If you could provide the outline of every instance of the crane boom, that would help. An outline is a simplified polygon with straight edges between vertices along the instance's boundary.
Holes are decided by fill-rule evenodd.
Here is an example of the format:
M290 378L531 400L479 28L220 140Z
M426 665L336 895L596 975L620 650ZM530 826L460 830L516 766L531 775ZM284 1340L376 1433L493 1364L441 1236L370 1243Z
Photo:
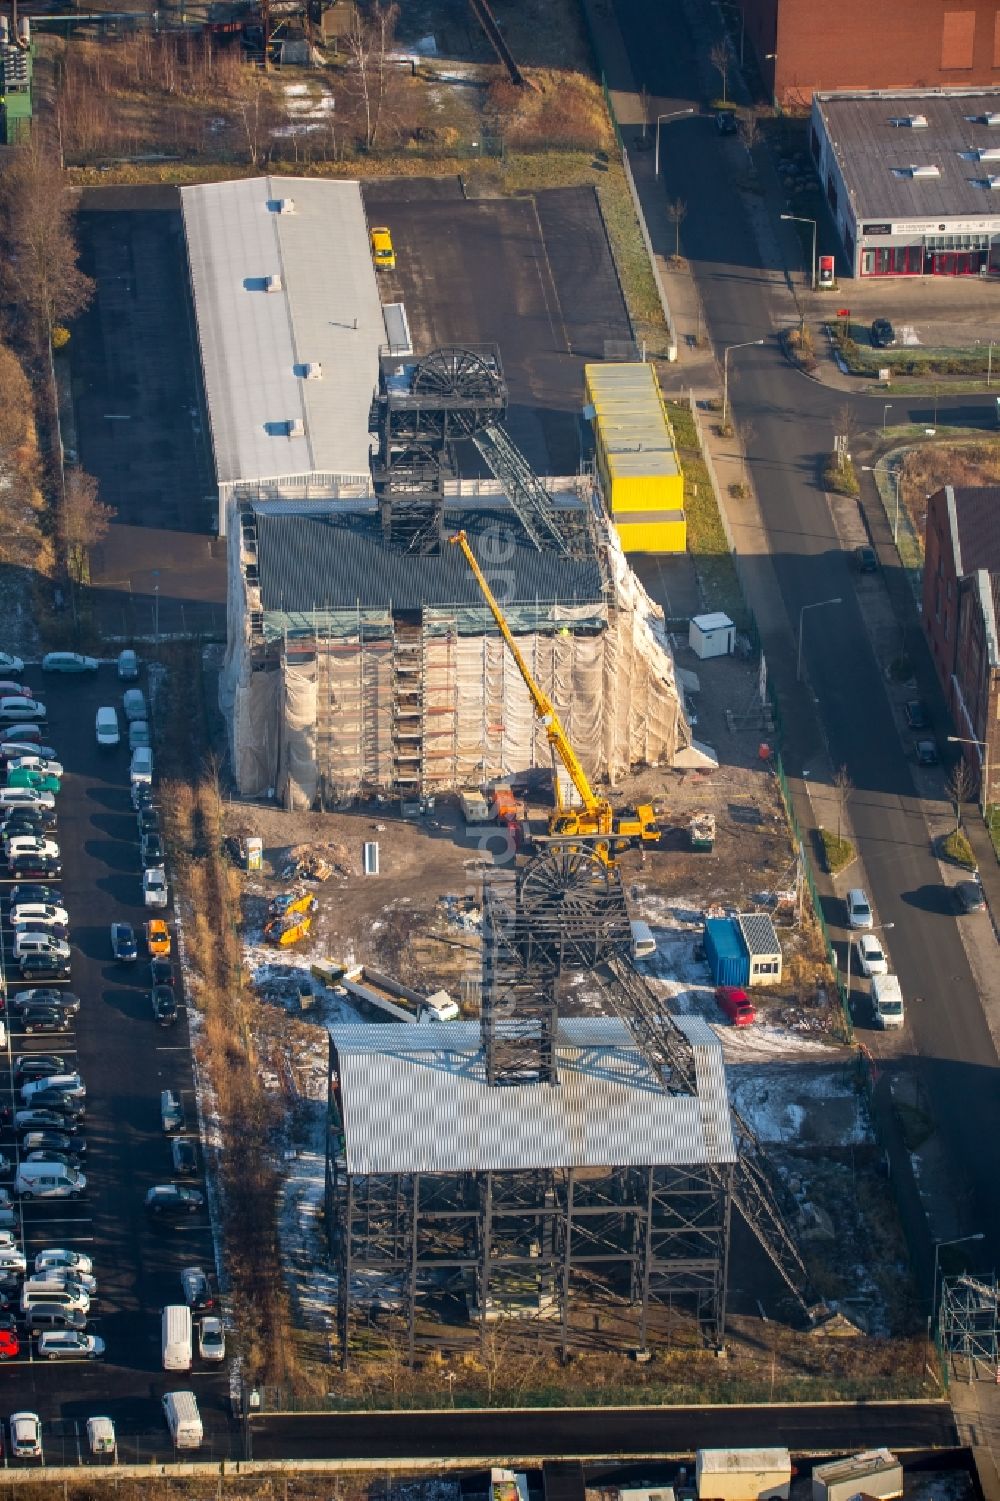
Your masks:
M609 826L606 832L610 832L610 806L594 793L582 765L571 746L552 702L535 681L472 550L465 532L461 531L450 538L450 542L459 546L478 583L499 630L517 666L531 698L536 715L544 726L551 748L560 760L589 815L598 819L606 814Z

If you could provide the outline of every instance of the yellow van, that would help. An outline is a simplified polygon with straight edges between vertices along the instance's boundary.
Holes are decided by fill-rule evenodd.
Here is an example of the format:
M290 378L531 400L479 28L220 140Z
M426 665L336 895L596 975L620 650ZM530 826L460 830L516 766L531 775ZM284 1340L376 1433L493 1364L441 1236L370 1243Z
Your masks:
M389 229L385 226L372 228L370 233L373 259L376 269L395 269L396 263L395 253Z

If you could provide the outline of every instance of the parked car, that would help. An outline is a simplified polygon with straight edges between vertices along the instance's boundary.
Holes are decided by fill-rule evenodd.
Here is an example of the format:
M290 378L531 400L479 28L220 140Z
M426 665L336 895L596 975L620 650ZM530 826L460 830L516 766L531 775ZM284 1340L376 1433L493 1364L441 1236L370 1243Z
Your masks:
M204 1205L204 1197L199 1191L185 1185L175 1184L156 1185L147 1192L145 1200L146 1211L154 1217L165 1220L170 1219L182 1219L199 1211Z
M29 741L40 742L42 738L42 728L37 724L29 723L9 725L5 728L0 727L0 743L11 741Z
M34 694L30 686L23 682L10 680L0 680L0 697L14 697L33 698Z
M194 1143L190 1138L182 1137L175 1137L171 1143L171 1155L173 1171L178 1177L194 1177L198 1175L198 1162L197 1151Z
M130 781L131 785L140 784L151 784L153 776L153 753L149 747L138 747L131 753L130 770Z
M69 915L67 909L54 903L38 902L19 902L10 909L10 920L13 926L65 930L69 925Z
M68 980L71 975L71 960L56 953L25 954L18 964L21 980ZM65 1020L66 1026L47 1027L44 1016L34 1014L54 1009L38 1007L22 1014L22 1023L26 1032L50 1030L67 1030L70 1018L68 1014L60 1009L58 1013L60 1020Z
M164 919L154 918L145 923L145 935L148 952L155 956L166 956L170 954L171 948L171 938L168 926Z
M123 698L123 707L126 719L130 724L134 721L149 721L145 696L140 688L132 688L125 691Z
M24 1032L29 1035L40 1033L65 1033L71 1030L72 1016L56 1006L28 1006L21 1014L21 1026ZM50 961L49 969L55 968L55 961ZM30 956L34 959L40 959L44 956ZM26 961L22 961L22 969Z
M142 782L132 782L130 786L130 796L133 807L137 812L144 808L152 806L154 798L153 790L150 783Z
M395 269L396 263L395 253L390 231L386 226L373 226L370 233L372 256L376 269Z
M114 706L100 706L97 711L95 721L95 733L98 746L108 748L114 748L120 744L120 732L117 711Z
M716 987L716 1000L723 1013L735 1027L749 1026L756 1021L755 1009L745 990L739 987L727 986Z
M171 1090L163 1090L160 1097L161 1119L161 1128L167 1134L183 1130L186 1124L184 1108L181 1099Z
M861 573L874 573L878 571L878 558L874 548L868 544L862 544L855 547L854 552L855 565Z
M158 908L166 907L168 903L168 887L165 873L161 866L143 870L143 895L144 903L147 907Z
M55 841L33 834L8 836L6 840L8 863L15 858L28 855L53 859L60 857L60 847Z
M18 769L12 769L8 765L6 783L9 788L30 788L55 794L61 790L61 779L57 776L28 768Z
M15 1110L13 1123L16 1134L21 1135L37 1130L53 1131L74 1137L82 1128L78 1120L68 1117L63 1111L31 1107Z
M8 897L11 909L21 905L36 904L62 905L62 893L57 889L43 884L33 883L22 883L11 888Z
M728 109L720 109L716 111L715 120L716 128L719 134L724 136L735 135L738 130L738 121L735 111Z
M18 675L22 673L24 669L24 661L19 657L4 652L0 652L0 671L8 672L14 675Z
M69 1156L71 1166L80 1166L80 1160L86 1153L86 1142L84 1137L75 1134L71 1136L65 1129L39 1128L30 1131L22 1136L21 1142L22 1154L35 1160L54 1160L56 1156L62 1155Z
M192 1313L199 1313L214 1307L214 1300L208 1278L200 1266L188 1266L181 1270L180 1278L185 1300Z
M13 1079L17 1087L30 1079L48 1077L66 1072L66 1059L61 1055L50 1053L27 1053L15 1056L13 1067Z
M37 1303L24 1312L24 1320L27 1336L33 1337L47 1330L58 1329L74 1329L82 1332L86 1330L87 1314L80 1309L47 1303Z
M94 1359L105 1354L105 1341L98 1336L73 1330L65 1329L46 1331L37 1336L36 1349L38 1357L51 1360L58 1359Z
M874 933L866 933L857 939L855 944L859 967L863 975L870 978L875 974L888 974L888 960L878 938Z
M29 1411L20 1411L12 1414L9 1420L11 1457L16 1459L42 1461L44 1457L43 1451L41 1421L37 1414Z
M963 914L986 910L986 899L979 880L960 880L953 889L957 910Z
M48 760L56 760L56 748L28 740L11 740L0 743L0 761L7 765L23 757L33 754Z
M70 945L51 929L39 929L19 925L13 931L13 956L17 961L29 954L43 953L69 961L71 954Z
M10 1010L16 1014L37 1006L54 1007L74 1017L80 1010L80 999L75 993L46 987L32 987L25 990L15 992L9 1002Z
M26 1106L33 1109L43 1109L64 1116L66 1120L76 1122L82 1120L86 1113L86 1103L84 1099L70 1092L52 1087L39 1090L25 1101ZM47 1084L48 1081L39 1081Z
M47 711L44 704L32 698L14 695L0 698L0 721L11 723L23 720L45 720Z
M178 1009L175 995L171 987L164 985L160 985L153 988L150 997L152 1015L155 1022L161 1026L169 1026L174 1024L178 1017Z
M926 766L936 766L940 761L937 744L932 738L921 738L916 741L914 748L916 759L919 765Z
M16 1322L13 1317L7 1314L0 1314L0 1361L17 1358L22 1350ZM0 1444L0 1457L2 1457L2 1444Z
M120 681L128 682L135 681L139 678L140 670L140 665L137 653L131 649L125 649L118 655L117 668L117 674Z
M46 672L61 673L73 673L94 672L98 671L100 663L97 659L74 652L49 652L42 659L42 670Z
M144 869L162 867L165 856L163 842L159 833L152 832L142 836L140 847L140 858Z
M62 874L61 858L27 854L17 856L8 861L8 872L11 877L55 880L60 878Z
M54 833L57 823L57 816L54 809L30 806L9 808L0 822L0 835L6 848L7 841L19 835L33 834L37 837L46 837Z
M931 719L929 710L922 700L914 699L907 702L904 706L904 712L908 726L914 730L925 730L931 727Z
M151 734L148 722L141 720L136 720L129 724L129 747L131 751L138 748L151 746Z
M225 1358L225 1337L221 1319L215 1316L210 1316L201 1320L198 1325L198 1336L199 1354L202 1360L214 1363L222 1362Z
M120 962L131 962L137 959L138 947L134 929L130 923L119 921L111 923L111 948L114 959Z
M870 336L872 346L876 348L888 348L896 345L896 336L893 326L887 318L877 318L871 323Z
M160 833L159 818L157 810L149 805L139 809L137 813L137 823L140 839L148 833Z
M851 888L846 895L846 903L848 923L851 928L856 929L869 930L874 927L874 915L869 901L865 892L860 888Z
M93 1273L93 1265L91 1257L75 1250L62 1248L45 1248L35 1256L35 1271L40 1272L48 1268L53 1268L90 1275Z
M10 779L10 773L17 770L32 770L50 775L58 779L64 777L64 768L61 762L52 757L42 755L37 747L19 756L7 760L8 785L13 785Z

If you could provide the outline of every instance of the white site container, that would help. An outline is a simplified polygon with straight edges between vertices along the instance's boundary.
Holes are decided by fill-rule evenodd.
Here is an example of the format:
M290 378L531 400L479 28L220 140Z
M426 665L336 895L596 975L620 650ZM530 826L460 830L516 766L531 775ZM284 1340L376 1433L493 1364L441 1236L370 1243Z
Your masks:
M726 1449L699 1449L696 1456L696 1482L699 1501L768 1501L772 1498L788 1501L792 1470L789 1452L787 1448L730 1448Z
M812 1473L812 1501L849 1501L860 1494L883 1501L891 1501L904 1495L902 1463L887 1449L883 1448L863 1452L816 1466Z
M692 617L689 624L689 645L699 658L704 659L733 653L735 636L735 626L731 619L721 611Z

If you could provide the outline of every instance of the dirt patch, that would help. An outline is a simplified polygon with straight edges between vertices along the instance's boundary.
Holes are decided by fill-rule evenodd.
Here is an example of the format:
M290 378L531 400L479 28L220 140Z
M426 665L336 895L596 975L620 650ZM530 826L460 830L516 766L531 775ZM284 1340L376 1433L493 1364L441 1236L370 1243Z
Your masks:
M910 517L922 554L929 496L946 484L961 487L992 485L1000 482L1000 441L971 441L956 443L949 442L918 444L904 450L899 470L899 498Z

